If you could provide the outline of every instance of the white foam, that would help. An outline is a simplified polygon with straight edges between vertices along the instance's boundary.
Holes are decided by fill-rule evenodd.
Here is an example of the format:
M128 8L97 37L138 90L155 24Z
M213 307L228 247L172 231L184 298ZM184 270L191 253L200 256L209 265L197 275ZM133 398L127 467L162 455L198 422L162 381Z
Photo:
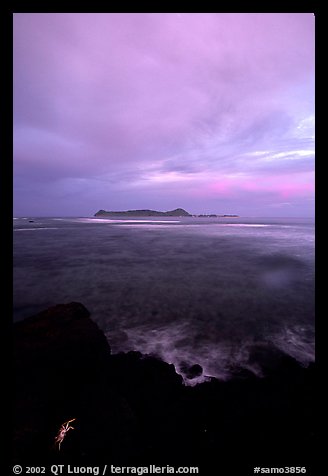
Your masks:
M112 223L150 223L148 224L155 223L178 223L181 221L177 220L111 220Z
M297 326L292 327L294 328L286 328L279 333L272 337L272 341L276 346L289 355L294 358L301 363L306 364L310 362L314 362L315 358L315 353L314 338L305 337L308 332L311 336L311 329L307 327Z
M177 220L155 220L147 219L149 220L120 219L111 219L89 218L80 218L76 220L76 221L84 223L106 223L110 224L115 223L164 223L178 223L181 221Z
M128 339L119 349L115 349L115 342L111 341L111 332L105 333L112 347L113 352L122 351L138 350L145 354L157 356L166 362L174 365L177 373L182 376L185 384L192 386L208 380L211 376L226 381L234 375L234 369L245 369L259 376L262 376L261 361L249 363L249 354L252 347L259 343L251 338L246 340L239 346L225 339L219 342L209 342L197 348L189 346L188 342L180 343L183 337L188 341L192 342L193 337L190 333L190 325L187 321L154 328L150 325L123 329ZM293 357L304 366L314 360L314 345L311 338L306 337L307 330L311 335L311 329L298 326L294 328L287 328L277 334L269 336L267 340L287 354ZM189 380L184 374L182 362L189 366L197 363L202 367L203 373L198 377Z
M247 343L237 348L227 341L206 344L200 349L189 348L188 345L181 345L179 342L184 335L187 339L190 324L186 321L180 323L172 324L168 327L152 328L148 326L142 326L138 328L124 329L128 337L128 341L119 350L127 351L137 349L144 354L153 355L157 356L166 362L174 365L177 373L181 375L186 385L194 386L199 383L207 381L210 377L214 377L224 380L231 378L231 366L242 366L247 367L248 352ZM190 366L196 363L202 366L203 372L200 376L189 380L185 375L181 367L182 362ZM111 333L109 332L107 336L115 353L115 345L110 341ZM254 372L258 372L258 369L248 368Z
M114 226L119 227L123 227L140 228L150 230L155 230L161 228L166 228L164 229L171 228L176 228L176 225L168 224L160 224L152 225L148 223L146 224L133 224L127 223L129 224L117 224Z
M219 226L230 227L268 227L273 225L265 224L218 224Z
M14 231L28 231L43 230L47 230L52 229L50 230L56 229L60 229L57 227L39 227L37 228L15 228Z

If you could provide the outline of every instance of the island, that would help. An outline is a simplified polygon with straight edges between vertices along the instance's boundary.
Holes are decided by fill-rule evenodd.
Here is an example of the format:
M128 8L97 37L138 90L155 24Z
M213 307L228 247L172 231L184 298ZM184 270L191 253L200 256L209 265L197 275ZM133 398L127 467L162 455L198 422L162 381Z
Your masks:
M102 209L95 213L94 217L158 217L181 217L214 218L238 218L240 215L230 214L207 214L193 215L181 208L178 208L173 210L164 212L147 209L141 210L114 211L106 211Z
M113 217L117 216L134 217L155 217L159 216L164 217L189 217L193 216L181 208L177 208L177 209L169 211L164 212L147 209L143 210L139 210L117 211L110 211L100 210L93 216L100 217Z

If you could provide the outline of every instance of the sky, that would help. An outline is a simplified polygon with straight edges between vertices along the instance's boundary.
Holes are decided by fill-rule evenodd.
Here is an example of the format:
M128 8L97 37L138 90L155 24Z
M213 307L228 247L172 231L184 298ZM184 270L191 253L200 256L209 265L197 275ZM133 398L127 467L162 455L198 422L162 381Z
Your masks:
M315 16L310 13L99 13L16 13L14 17L14 104L14 216L91 216L98 210L152 209L165 211L181 207L192 213L237 214L241 216L314 216L314 42Z

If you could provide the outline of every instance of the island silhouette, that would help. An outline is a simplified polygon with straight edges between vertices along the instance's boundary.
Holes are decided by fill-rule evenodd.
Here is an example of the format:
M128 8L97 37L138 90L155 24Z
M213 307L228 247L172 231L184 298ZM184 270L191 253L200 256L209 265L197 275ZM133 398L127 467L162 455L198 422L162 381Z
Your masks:
M238 217L238 215L230 214L219 215L213 214L208 214L194 215L181 208L179 208L169 211L159 211L148 209L138 210L116 211L107 211L102 209L95 213L94 217L109 217L113 216L138 217L194 217Z

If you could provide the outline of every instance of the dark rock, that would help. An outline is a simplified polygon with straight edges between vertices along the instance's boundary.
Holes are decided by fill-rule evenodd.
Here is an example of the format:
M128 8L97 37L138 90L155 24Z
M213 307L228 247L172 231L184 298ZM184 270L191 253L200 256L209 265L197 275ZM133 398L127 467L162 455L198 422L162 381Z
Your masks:
M276 347L272 344L263 343L265 344L258 344L254 345L250 348L249 357L249 364L260 364L261 367L264 374L268 374L279 371L289 369L293 371L298 369L299 365L297 361L292 357L288 355L281 350Z
M110 449L133 433L133 414L119 396L114 393L106 377L106 370L110 353L110 348L104 335L90 318L87 310L81 303L72 303L65 305L57 305L14 325L15 375L16 384L15 401L15 414L14 447L17 458L32 458L39 454L53 459L57 453L53 448L54 438L61 424L72 418L76 418L74 424L75 430L69 432L62 446L61 456L67 451L71 454L80 455L82 451L89 453L95 444L98 452L103 448ZM115 442L108 432L109 426L115 433Z
M128 399L132 405L137 405L138 408L143 407L145 411L152 413L157 412L162 404L166 404L173 401L181 390L183 381L182 377L176 373L174 365L165 362L153 356L145 356L138 352L129 352L127 353L120 353L112 356L108 368L108 374Z
M70 375L74 378L74 373L79 369L84 372L94 368L95 364L102 366L110 352L110 347L103 333L89 317L89 312L81 303L73 303L63 305L58 305L48 309L34 316L21 321L14 326L15 355L17 364L20 369L26 369L30 371L36 371L38 367L48 365L47 370Z
M185 375L187 379L191 380L202 375L203 371L202 367L198 364L194 364L190 366L189 365L185 363L181 363L180 366L181 370Z
M244 380L248 379L253 379L257 378L255 374L250 370L245 368L239 367L233 367L235 368L230 368L229 371L230 375L235 379L239 379Z
M304 368L276 348L260 345L250 348L250 363L263 361L264 379L241 371L235 371L235 378L225 382L215 379L190 387L185 385L173 366L153 356L144 356L138 351L112 355L106 339L83 305L78 302L51 308L14 325L15 377L14 428L14 460L16 464L39 463L55 464L75 461L80 464L91 459L97 464L104 463L141 465L156 463L200 466L200 472L206 462L218 460L218 447L220 451L220 470L226 474L245 474L246 463L253 465L260 455L264 463L268 462L274 452L274 466L284 466L286 462L296 461L301 466L310 466L314 444L313 417L314 397L313 393L314 365ZM62 444L61 451L53 447L55 437L61 424L72 418L76 419ZM202 374L202 367L196 364L186 368L190 379ZM244 466L238 473L235 467L235 454ZM226 472L225 462L233 467Z

